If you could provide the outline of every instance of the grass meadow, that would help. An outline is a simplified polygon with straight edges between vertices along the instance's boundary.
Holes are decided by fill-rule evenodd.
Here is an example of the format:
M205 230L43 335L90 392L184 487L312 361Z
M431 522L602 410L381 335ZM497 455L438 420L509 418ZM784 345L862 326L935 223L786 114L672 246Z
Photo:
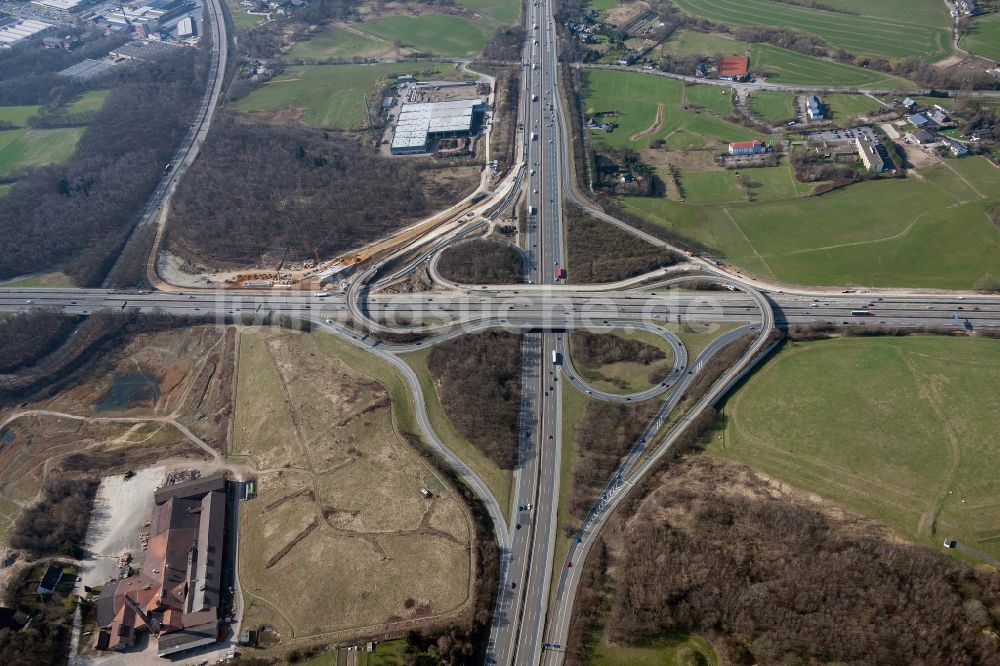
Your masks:
M774 0L675 0L675 4L686 12L731 25L782 25L816 35L833 48L842 48L853 53L894 58L913 56L932 62L951 55L950 20L945 4L936 0L885 0L875 3L864 0L838 0L837 5L854 14L835 13L804 6L791 5Z
M600 70L586 72L585 102L588 114L603 112L617 113L617 117L609 118L619 126L611 133L595 132L593 136L595 143L610 147L644 148L651 140L664 139L670 149L697 149L711 144L750 139L756 136L751 130L729 122L707 111L683 110L684 85L676 80L642 74ZM690 89L699 98L721 110L723 101L728 105L728 97L712 91L705 86L696 86ZM651 127L655 123L658 104L664 104L664 118L660 128L645 136L632 141L632 136Z
M995 441L995 425L1000 415L1000 339L912 336L901 338L844 338L787 345L728 399L722 409L723 425L715 434L709 447L710 452L742 462L802 489L821 495L892 527L904 536L937 546L946 537L956 538L995 557L1000 555L1000 482L994 472L1000 460Z
M763 184L754 202L741 201L725 172L683 173L686 203L659 198L625 198L624 207L652 224L679 233L698 242L717 255L758 275L798 284L969 288L984 273L1000 274L1000 231L991 223L987 208L1000 204L1000 171L978 157L947 161L921 171L922 179L866 181L819 197L798 198L806 186L792 180L786 167L747 170L752 181Z
M381 79L406 73L419 74L423 78L463 78L453 65L438 63L381 63L372 65L306 65L289 67L284 74L256 89L236 103L237 110L243 112L275 112L285 110L300 114L302 122L310 126L335 129L357 129L365 126L363 95L374 95Z
M741 54L750 52L751 66L763 72L768 81L791 85L819 85L877 87L913 87L910 83L901 78L808 55L766 44L751 44L733 39L726 35L705 33L682 29L675 32L664 44L664 51L680 57L692 55Z

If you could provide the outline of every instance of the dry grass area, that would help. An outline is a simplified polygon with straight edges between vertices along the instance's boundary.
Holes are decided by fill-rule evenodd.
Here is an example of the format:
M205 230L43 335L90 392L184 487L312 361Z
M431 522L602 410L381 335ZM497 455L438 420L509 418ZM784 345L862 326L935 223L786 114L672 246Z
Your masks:
M241 334L234 432L234 452L262 470L258 478L258 498L241 505L240 578L247 597L246 626L271 625L287 640L328 635L332 639L376 631L408 628L407 620L453 615L471 599L471 522L460 501L396 433L386 387L325 351L336 347L318 347L315 337L286 331L254 331ZM421 496L421 487L431 490L431 498Z
M139 334L74 378L73 385L53 397L30 406L34 409L49 410L86 416L113 417L169 417L181 423L218 452L225 453L229 435L236 336L235 328L200 326L181 330Z
M185 330L138 334L71 376L56 394L0 414L0 538L4 537L20 510L37 500L45 477L58 468L101 477L175 458L204 458L214 451L225 451L228 434L235 338L235 330L212 327L197 327Z

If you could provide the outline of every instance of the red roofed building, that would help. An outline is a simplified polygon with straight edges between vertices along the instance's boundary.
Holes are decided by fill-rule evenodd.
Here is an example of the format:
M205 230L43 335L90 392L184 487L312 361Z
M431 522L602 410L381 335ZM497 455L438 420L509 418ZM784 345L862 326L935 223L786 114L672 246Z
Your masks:
M767 144L760 140L734 142L729 144L729 155L750 155L766 153L769 149Z
M722 56L718 69L719 78L728 80L741 81L747 77L749 65L749 59L745 56L730 55L728 56Z
M159 637L157 652L161 657L217 641L221 587L226 506L225 478L220 474L206 478L173 485L157 491L151 518L147 557L141 574L113 581L104 586L97 605L97 628L94 643L97 649L124 650L134 645L139 631L146 631Z

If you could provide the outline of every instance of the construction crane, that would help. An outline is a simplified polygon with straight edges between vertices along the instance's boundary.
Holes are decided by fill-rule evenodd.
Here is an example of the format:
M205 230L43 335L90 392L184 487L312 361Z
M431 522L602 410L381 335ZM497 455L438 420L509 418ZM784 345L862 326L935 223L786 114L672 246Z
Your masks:
M119 0L118 6L126 23L130 29L134 27L132 23L129 19L124 9L123 3Z

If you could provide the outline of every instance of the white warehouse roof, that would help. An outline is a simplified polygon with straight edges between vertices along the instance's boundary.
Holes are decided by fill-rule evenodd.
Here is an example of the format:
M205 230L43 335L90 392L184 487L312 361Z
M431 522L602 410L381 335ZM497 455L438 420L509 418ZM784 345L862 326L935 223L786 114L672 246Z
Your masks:
M442 102L404 104L400 111L391 148L410 148L426 145L429 134L460 132L467 132L471 130L475 109L483 103L477 99Z

